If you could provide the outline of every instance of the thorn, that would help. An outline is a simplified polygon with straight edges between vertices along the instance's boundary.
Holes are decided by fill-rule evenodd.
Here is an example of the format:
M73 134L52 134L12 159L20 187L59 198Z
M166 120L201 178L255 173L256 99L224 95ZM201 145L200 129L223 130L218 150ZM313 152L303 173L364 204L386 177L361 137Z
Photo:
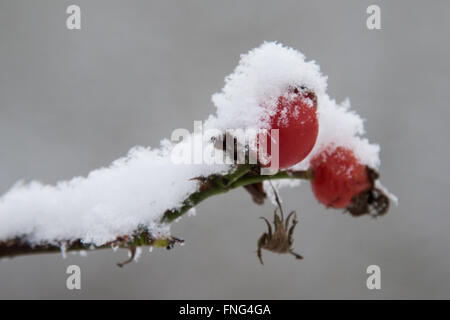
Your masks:
M129 250L130 254L130 258L127 260L121 263L117 263L117 266L121 268L125 265L133 261L134 258L136 254L136 246L132 245L134 246L130 246Z

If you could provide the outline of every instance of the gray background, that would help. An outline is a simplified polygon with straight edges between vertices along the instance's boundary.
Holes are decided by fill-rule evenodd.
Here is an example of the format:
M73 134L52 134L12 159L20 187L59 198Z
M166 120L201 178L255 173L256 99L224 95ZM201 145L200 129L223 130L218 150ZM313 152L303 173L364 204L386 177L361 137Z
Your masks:
M172 251L156 250L123 269L116 268L115 263L124 259L127 253L107 251L90 253L88 257L70 256L64 260L57 254L0 260L0 298L341 298L450 298L450 234L448 157L450 80L449 1L260 1L110 1L36 1L0 0L0 193L4 193L17 179L36 179L49 183L85 174L122 156L134 145L156 146L176 128L192 128L193 120L202 120L215 110L209 97L223 86L223 79L237 64L239 55L267 40L276 40L300 50L319 63L329 78L329 94L340 101L349 95L354 109L365 118L369 138L382 146L382 182L400 197L400 205L382 219L352 218L319 205L313 197L309 186L282 191L285 209L299 211L300 223L296 231L295 249L306 258L297 262L291 257L265 253L265 267L260 265L255 255L256 241L265 228L259 216L271 216L273 208L269 203L262 207L255 206L241 189L200 204L196 218L185 218L173 227L173 233L188 240L186 246ZM65 26L65 8L74 2L82 7L82 31L68 31ZM65 287L66 267L71 264L80 264L82 272L82 291L68 291ZM382 31L368 31L365 25L367 5L378 3L382 11ZM372 264L380 265L382 274L382 290L367 290L365 269Z

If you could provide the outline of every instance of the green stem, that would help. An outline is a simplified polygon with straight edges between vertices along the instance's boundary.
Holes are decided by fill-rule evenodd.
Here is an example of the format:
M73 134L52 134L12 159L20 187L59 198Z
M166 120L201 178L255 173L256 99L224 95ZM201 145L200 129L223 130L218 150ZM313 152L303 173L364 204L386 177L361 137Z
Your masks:
M214 176L204 180L209 185L208 186L192 194L185 200L180 208L166 211L161 220L161 222L169 223L180 217L204 200L212 196L227 192L234 189L248 185L269 180L284 179L303 179L310 180L313 178L313 174L311 170L301 171L281 171L273 175L258 175L251 172L256 166L242 165L236 169L233 173L223 176Z
M238 180L245 175L255 167L254 165L245 164L243 165L239 165L235 171L230 174L224 176L224 178L227 182L226 184L229 186Z
M232 189L247 185L256 183L270 180L285 179L300 179L311 180L313 177L313 173L309 169L305 171L281 171L276 174L272 175L254 175L246 176L232 184L229 189Z

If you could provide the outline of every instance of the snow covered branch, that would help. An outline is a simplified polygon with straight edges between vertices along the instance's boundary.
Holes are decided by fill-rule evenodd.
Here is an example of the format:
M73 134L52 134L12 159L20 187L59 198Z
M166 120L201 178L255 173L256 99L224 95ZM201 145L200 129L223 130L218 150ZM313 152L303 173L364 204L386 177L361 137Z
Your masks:
M4 241L0 241L0 258L5 257L12 257L20 255L61 252L63 253L73 251L95 250L109 248L125 248L133 250L137 247L146 246L169 248L178 243L182 243L184 241L173 237L164 237L158 238L153 236L147 228L140 226L129 236L119 237L113 241L108 242L100 246L90 243L83 242L81 239L71 240L61 240L57 242L49 243L33 244L28 241L26 235ZM232 173L225 175L212 175L208 177L193 178L200 181L201 185L198 191L191 194L188 198L184 200L182 206L176 209L167 210L161 218L161 223L169 223L182 216L201 202L212 196L221 194L237 188L242 187L269 180L286 179L304 179L309 180L313 178L313 171L289 170L280 171L273 175L259 175L259 165L239 165Z
M91 171L86 177L76 177L52 186L35 181L28 183L19 182L0 198L0 257L59 251L85 250L122 247L131 250L133 259L136 248L143 245L169 248L183 241L170 235L170 223L192 210L200 201L242 186L251 193L256 203L261 203L265 196L264 184L271 179L276 188L298 186L301 179L310 180L315 198L327 207L345 210L354 216L368 215L377 216L387 213L390 202L397 200L378 181L380 147L364 137L364 120L351 110L349 99L339 104L327 95L327 79L314 61L306 61L304 55L298 51L275 42L266 42L242 56L234 72L225 78L225 87L211 98L217 110L203 122L194 120L194 134L185 129L176 129L169 140L162 140L159 148L135 147L124 157L113 162L110 166ZM224 148L218 148L213 138L222 137L225 142L229 129L247 132L269 131L268 146L260 136L241 143L249 161L239 162L239 155ZM265 175L259 170L274 165L279 171L272 175ZM194 162L178 162L180 155ZM195 130L199 122L203 124L202 131ZM260 157L261 148L270 156ZM257 154L257 162L249 160Z

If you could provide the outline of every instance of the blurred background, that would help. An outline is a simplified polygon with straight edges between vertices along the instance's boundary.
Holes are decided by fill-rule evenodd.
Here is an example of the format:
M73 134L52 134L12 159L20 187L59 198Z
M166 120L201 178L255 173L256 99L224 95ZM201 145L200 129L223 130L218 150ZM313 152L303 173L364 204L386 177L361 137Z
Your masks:
M161 250L145 251L139 262L120 269L115 263L126 259L126 251L97 251L85 257L70 255L65 260L59 254L22 257L0 261L0 298L33 298L268 299L373 299L450 298L450 208L448 161L449 154L450 48L450 3L446 1L307 1L218 1L180 0L136 1L102 0L50 1L0 0L0 195L18 180L38 180L50 184L87 173L124 155L135 145L156 146L176 128L193 129L193 120L202 120L215 111L209 97L223 86L225 76L232 72L242 54L266 40L275 40L302 51L309 60L316 60L329 78L329 94L339 102L349 96L354 110L366 119L367 137L381 145L381 180L399 198L401 203L381 219L353 218L336 210L327 210L315 200L307 182L299 188L281 190L285 210L297 210L300 222L296 230L294 248L306 258L299 262L291 257L264 252L265 266L260 266L255 253L257 239L266 228L258 216L272 216L273 207L269 202L260 207L253 204L248 194L241 190L210 199L199 206L195 217L186 217L172 227L173 234L186 239L186 246L169 251ZM66 267L72 264L81 266L82 290L66 290ZM81 6L82 30L66 29L66 7L72 4ZM368 290L366 268L373 263L381 267L381 290ZM381 7L381 30L368 30L366 9L372 3Z

